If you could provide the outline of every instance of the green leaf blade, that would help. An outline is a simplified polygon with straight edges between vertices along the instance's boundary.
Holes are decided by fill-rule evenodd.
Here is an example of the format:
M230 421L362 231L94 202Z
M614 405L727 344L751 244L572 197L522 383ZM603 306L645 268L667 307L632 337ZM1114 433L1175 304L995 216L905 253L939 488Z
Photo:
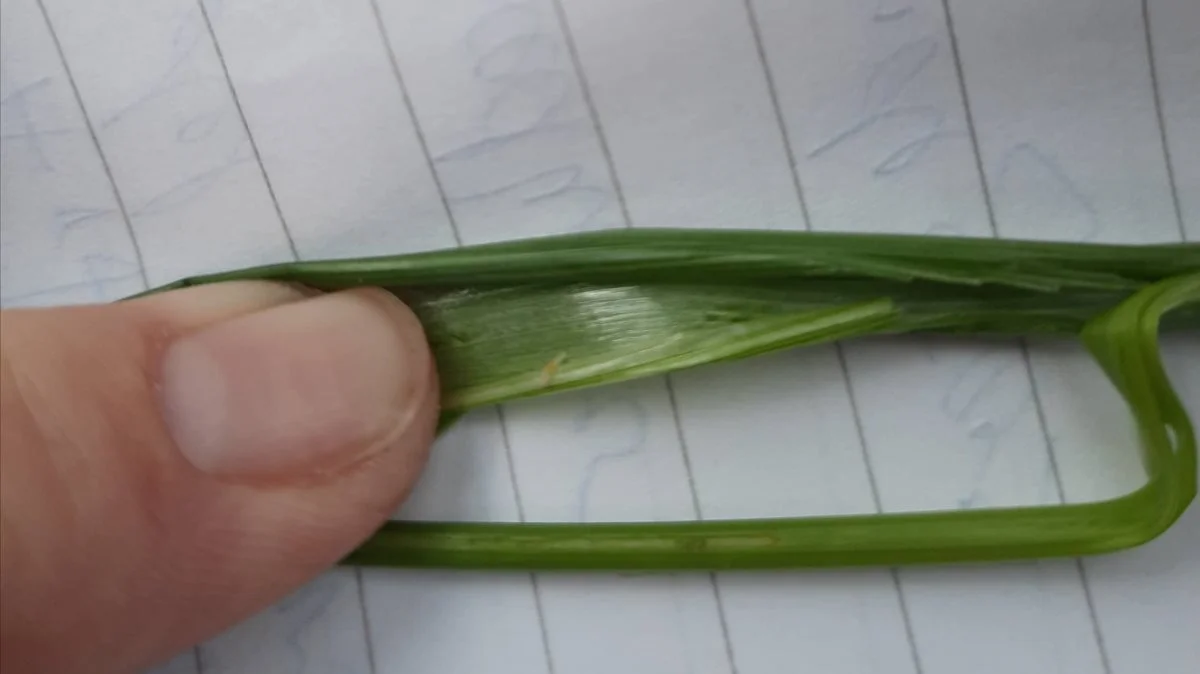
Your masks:
M1159 331L1200 331L1200 246L1193 244L1130 246L936 237L713 230L634 230L568 235L409 255L282 264L194 277L152 291L230 280L260 279L300 283L327 290L364 285L384 286L409 303L419 315L435 350L444 386L442 431L473 407L649 376L805 345L881 335L921 333L1081 338L1125 399L1138 425L1148 482L1130 495L1096 503L981 510L728 521L577 524L390 522L345 560L355 564L470 568L654 570L808 567L987 561L1106 553L1144 543L1165 531L1194 499L1196 490L1195 432L1161 365L1157 342Z

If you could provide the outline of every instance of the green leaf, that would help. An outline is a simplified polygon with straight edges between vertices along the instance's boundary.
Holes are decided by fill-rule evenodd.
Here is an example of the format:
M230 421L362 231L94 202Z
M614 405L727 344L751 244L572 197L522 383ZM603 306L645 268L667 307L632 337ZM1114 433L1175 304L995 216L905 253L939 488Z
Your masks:
M344 561L353 564L524 569L714 569L804 567L979 561L1093 554L1137 545L1160 535L1195 498L1195 444L1191 424L1162 369L1157 344L1159 330L1200 331L1200 247L1190 244L1131 246L912 236L730 230L614 230L397 256L281 264L187 278L152 292L202 283L254 278L303 283L325 291L367 284L386 288L412 305L427 330L442 380L443 431L469 410L502 402L639 378L796 347L874 335L917 333L1081 338L1130 406L1138 425L1148 482L1125 497L1095 503L983 510L724 521L577 524L390 522Z

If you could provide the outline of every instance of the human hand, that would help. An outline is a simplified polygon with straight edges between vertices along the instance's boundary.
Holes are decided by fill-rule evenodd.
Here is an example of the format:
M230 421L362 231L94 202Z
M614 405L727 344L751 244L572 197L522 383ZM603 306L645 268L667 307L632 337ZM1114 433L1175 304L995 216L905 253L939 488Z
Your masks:
M240 282L183 289L107 305L3 311L0 328L0 668L5 674L134 672L155 664L261 610L336 563L386 519L407 496L425 462L434 436L438 409L437 371L419 322L401 302L379 290L356 290L322 295L268 283Z

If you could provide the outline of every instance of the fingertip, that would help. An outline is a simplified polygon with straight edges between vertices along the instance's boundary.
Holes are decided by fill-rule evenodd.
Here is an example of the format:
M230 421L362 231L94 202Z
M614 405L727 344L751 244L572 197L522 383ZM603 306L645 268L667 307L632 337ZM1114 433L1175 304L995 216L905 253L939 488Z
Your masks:
M203 472L234 481L298 482L316 478L333 479L339 472L391 448L429 409L431 356L419 323L405 307L373 290L349 290L291 302L225 321L177 340L165 352L162 365L161 398L167 427L184 458Z
M5 662L39 663L46 671L94 671L105 666L143 665L210 636L275 601L333 565L369 536L408 496L426 462L435 433L439 404L437 369L420 320L399 298L374 287L319 294L273 283L238 282L172 291L121 305L47 311L13 321L16 338L3 343L4 361L20 371L5 370L4 483L37 474L40 488L4 489L4 632L21 636L22 649L5 648ZM36 383L29 387L9 386L16 381ZM20 587L9 602L8 587Z

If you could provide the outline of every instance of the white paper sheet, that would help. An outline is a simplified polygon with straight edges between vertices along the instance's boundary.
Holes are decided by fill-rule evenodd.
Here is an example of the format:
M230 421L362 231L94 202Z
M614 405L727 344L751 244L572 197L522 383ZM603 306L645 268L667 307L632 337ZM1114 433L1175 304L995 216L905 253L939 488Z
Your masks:
M731 227L910 232L1128 242L1200 240L1200 3L1195 0L471 0L110 0L0 0L3 160L1 292L5 307L110 300L190 273L276 260L390 253L603 227ZM262 614L162 666L173 674L293 673L470 674L962 674L1185 674L1200 661L1200 512L1195 508L1167 535L1143 549L1102 559L957 568L770 574L580 575L336 569ZM577 521L865 512L1086 500L1128 489L1139 474L1127 444L1105 439L1130 433L1125 407L1077 348L899 340L801 351L474 414L442 440L416 495L396 517ZM1200 419L1200 344L1173 344L1173 375Z

